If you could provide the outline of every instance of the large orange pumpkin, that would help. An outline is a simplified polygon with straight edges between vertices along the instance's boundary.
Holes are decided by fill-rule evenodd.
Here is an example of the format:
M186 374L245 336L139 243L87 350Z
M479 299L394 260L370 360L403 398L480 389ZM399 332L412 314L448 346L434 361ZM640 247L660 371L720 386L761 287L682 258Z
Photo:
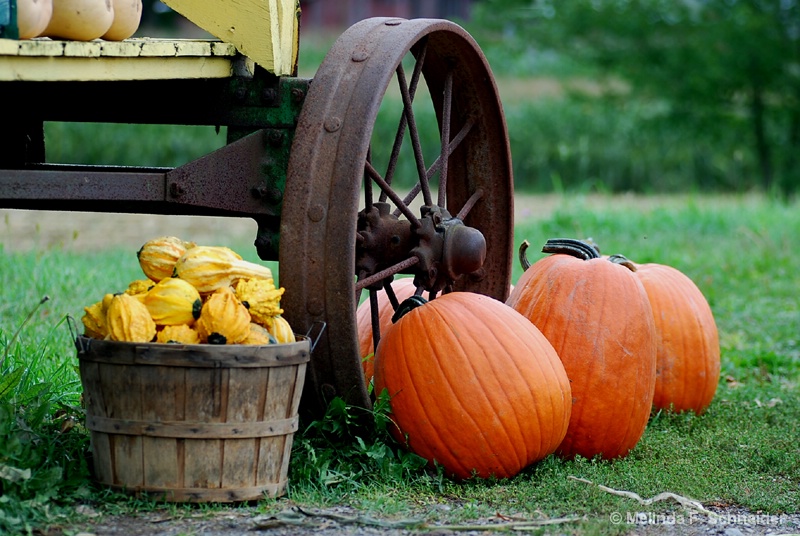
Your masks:
M573 406L568 431L557 452L568 459L575 456L612 458L625 456L641 438L649 419L655 385L656 341L655 325L647 296L641 282L628 268L600 258L596 250L586 243L572 240L549 240L545 250L553 254L537 261L523 273L506 303L522 314L538 327L555 348L563 363L571 383Z
M375 363L375 389L378 394L386 389L390 397L392 416L397 426L393 433L413 452L442 466L447 474L462 479L472 477L509 477L554 451L566 433L571 407L570 385L565 370L551 344L527 319L501 302L486 296L465 292L452 292L408 311L382 336L377 349Z
M671 409L677 412L691 410L698 414L702 414L714 398L720 375L720 350L718 332L712 311L703 294L690 278L674 267L660 264L635 264L637 269L636 274L643 284L648 296L654 317L657 336L657 357L655 390L653 404L654 409Z
M371 308L369 300L364 300L357 309L356 316L360 354L365 380L368 385L373 378L374 362L374 348L371 315ZM392 323L391 319L395 311L385 291L381 289L377 294L380 333L384 333ZM417 287L413 284L414 279L409 277L392 280L391 286L399 303L415 293Z

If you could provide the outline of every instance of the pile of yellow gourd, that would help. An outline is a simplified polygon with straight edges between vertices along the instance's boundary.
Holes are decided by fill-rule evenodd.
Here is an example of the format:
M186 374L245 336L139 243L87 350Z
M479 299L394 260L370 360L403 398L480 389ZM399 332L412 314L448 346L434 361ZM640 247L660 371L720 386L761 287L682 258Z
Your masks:
M146 278L131 282L124 292L107 294L99 301L87 307L82 318L85 336L116 341L194 344L254 344L261 345L295 342L295 336L288 322L281 316L280 299L286 289L275 286L271 270L264 266L246 261L230 248L219 246L202 246L170 236L148 240L137 253L138 261Z

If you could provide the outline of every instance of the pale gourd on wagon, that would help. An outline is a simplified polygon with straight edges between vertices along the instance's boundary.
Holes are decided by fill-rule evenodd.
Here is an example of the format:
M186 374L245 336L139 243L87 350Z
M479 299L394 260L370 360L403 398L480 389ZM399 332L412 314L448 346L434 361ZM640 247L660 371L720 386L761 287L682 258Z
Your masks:
M9 121L0 138L0 198L5 208L252 217L258 224L255 246L261 259L278 261L284 316L298 334L325 325L310 361L302 404L306 411L318 414L334 395L366 408L371 404L359 343L356 308L363 299L375 301L396 275L410 274L421 291L466 290L505 300L510 285L513 238L513 185L507 129L493 76L481 49L464 29L449 20L378 18L362 20L344 32L333 45L312 80L297 77L300 11L297 1L254 1L168 0L164 2L210 33L214 39L158 39L143 37L81 41L44 37L17 39L6 20L0 46L0 97L27 111L25 116ZM220 149L174 168L67 165L47 161L43 125L45 121L111 122L226 126L226 143ZM373 131L379 112L393 118L395 128L387 135ZM111 94L117 106L101 106ZM429 115L436 125L423 125Z

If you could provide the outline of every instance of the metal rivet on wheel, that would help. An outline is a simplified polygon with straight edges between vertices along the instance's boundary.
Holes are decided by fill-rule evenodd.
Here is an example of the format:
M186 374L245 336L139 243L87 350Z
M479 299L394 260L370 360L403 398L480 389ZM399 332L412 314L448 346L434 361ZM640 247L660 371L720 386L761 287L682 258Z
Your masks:
M369 56L366 52L362 51L357 51L352 54L351 59L354 62L362 62L366 60Z
M320 204L316 204L308 208L307 214L309 219L314 222L318 222L322 220L325 214L325 208Z
M324 310L324 306L322 300L318 298L310 298L306 305L307 312L313 316L319 316L323 314Z
M394 20L390 20L385 22L385 25L390 26L396 26L401 24L403 20L395 19Z
M337 117L331 117L325 120L324 125L325 130L331 133L338 131L341 127L342 123L341 119Z

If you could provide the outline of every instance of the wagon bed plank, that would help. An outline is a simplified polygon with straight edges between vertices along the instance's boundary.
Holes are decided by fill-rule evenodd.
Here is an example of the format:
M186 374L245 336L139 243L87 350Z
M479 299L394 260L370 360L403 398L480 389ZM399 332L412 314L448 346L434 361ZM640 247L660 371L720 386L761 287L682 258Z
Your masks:
M0 56L68 56L72 57L119 56L132 57L141 55L170 57L175 56L236 56L237 52L234 45L213 39L177 39L142 37L127 39L123 41L106 41L102 40L82 41L55 40L48 38L37 38L26 40L0 39Z
M235 63L243 63L245 70L252 72L253 61L240 55L234 45L211 39L165 39L144 37L115 42L99 40L85 42L53 40L48 38L39 38L27 40L0 39L0 81L95 81L227 78L233 75Z

